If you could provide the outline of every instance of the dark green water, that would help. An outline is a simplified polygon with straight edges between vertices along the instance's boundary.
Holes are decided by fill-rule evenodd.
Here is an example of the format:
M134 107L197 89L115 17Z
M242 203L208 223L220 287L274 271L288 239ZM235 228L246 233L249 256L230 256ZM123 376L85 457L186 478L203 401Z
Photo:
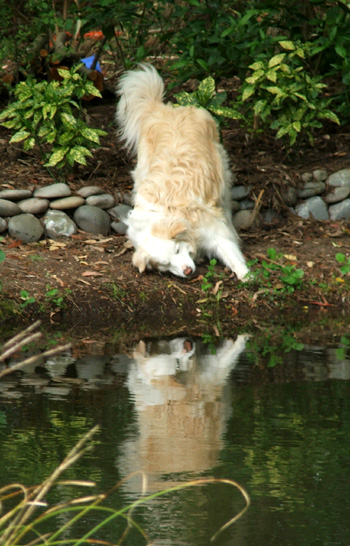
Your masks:
M70 354L55 357L42 365L5 378L0 382L0 486L16 481L29 486L41 482L54 470L77 440L97 423L101 431L92 439L92 449L65 473L65 478L95 480L98 492L105 492L135 471L142 469L148 475L148 491L152 492L200 477L215 477L235 480L246 489L251 499L251 506L241 519L217 537L215 544L242 546L350 546L350 359L344 355L342 360L336 358L334 349L310 347L297 353L290 352L276 368L268 369L252 364L244 349L245 339L241 337L235 342L222 342L214 356L199 340L156 341L149 344L139 343L129 355L88 355L77 360ZM159 498L136 510L133 515L155 545L208 545L212 535L245 505L240 493L227 485L213 484L175 492ZM107 499L107 506L122 507L140 497L141 477L133 476L114 491ZM95 537L117 543L125 527L125 521L117 520ZM81 521L75 532L65 531L64 539L82 535L98 521L98 515L91 514ZM72 486L58 486L47 500L59 503L73 497L76 491ZM132 530L124 544L136 545L147 544L138 532ZM68 519L62 514L60 526Z

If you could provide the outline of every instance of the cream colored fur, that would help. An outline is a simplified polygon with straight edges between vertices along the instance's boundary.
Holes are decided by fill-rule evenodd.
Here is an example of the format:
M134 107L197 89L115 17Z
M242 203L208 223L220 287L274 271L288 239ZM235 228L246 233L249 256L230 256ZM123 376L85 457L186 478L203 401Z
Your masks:
M163 102L164 84L156 70L151 65L142 65L140 69L127 72L122 78L117 91L120 97L117 110L117 120L121 130L121 137L128 148L137 154L137 166L133 172L134 184L134 208L126 220L128 227L128 235L135 247L133 263L142 273L145 269L157 269L162 272L169 271L178 276L185 277L194 272L196 259L202 256L216 257L235 272L239 279L243 279L248 271L244 258L240 250L238 237L231 221L230 197L231 175L227 154L220 143L216 123L206 109L191 107L176 107Z

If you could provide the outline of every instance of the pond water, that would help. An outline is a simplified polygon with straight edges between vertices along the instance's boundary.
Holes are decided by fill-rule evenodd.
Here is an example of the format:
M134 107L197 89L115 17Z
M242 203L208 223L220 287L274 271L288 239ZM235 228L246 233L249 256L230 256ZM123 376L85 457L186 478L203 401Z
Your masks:
M147 475L147 493L163 490L199 478L218 478L234 480L244 487L251 499L251 505L242 517L217 537L213 544L247 546L319 546L350 546L350 508L349 481L350 459L350 353L335 347L306 346L300 351L289 350L274 367L268 367L256 360L256 347L249 336L240 335L234 339L222 340L214 347L201 339L183 337L139 342L125 355L106 350L99 354L80 354L74 349L7 376L0 381L0 486L14 482L32 485L42 482L63 459L73 445L97 423L101 428L91 441L92 448L65 473L66 479L95 480L97 492L106 492L118 484L105 501L107 507L123 507L142 496L142 478L136 471L141 470ZM211 536L246 505L240 491L227 484L216 483L177 490L156 498L135 509L132 516L155 546L209 545ZM125 520L119 518L97 532L94 538L118 543L125 528ZM92 512L77 524L75 531L66 530L63 539L81 536L102 519L99 513ZM75 487L59 485L52 492L47 502L64 502L76 495ZM132 529L123 544L139 545L148 543L137 530ZM59 526L67 522L67 514L62 514Z

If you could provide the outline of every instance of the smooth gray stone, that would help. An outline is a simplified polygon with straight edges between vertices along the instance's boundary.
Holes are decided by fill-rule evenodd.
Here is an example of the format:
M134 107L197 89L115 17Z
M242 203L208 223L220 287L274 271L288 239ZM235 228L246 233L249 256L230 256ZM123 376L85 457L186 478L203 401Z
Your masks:
M76 208L85 204L85 200L83 197L77 196L68 196L70 197L65 197L60 199L56 199L50 202L50 208L56 210L68 210Z
M298 197L303 199L313 197L319 195L324 192L326 188L326 184L323 182L307 182L304 186L299 192L298 190Z
M305 219L310 217L310 215L317 220L321 221L324 220L328 220L329 218L328 210L327 206L324 202L321 197L315 196L298 205L295 210L297 215Z
M5 219L0 217L0 233L4 233L7 229L7 223Z
M48 209L49 205L49 200L41 198L36 198L31 198L27 199L17 202L19 207L23 213L29 213L34 215L43 213Z
M312 173L306 172L301 175L301 179L306 183L311 181L313 180L313 176Z
M127 233L128 226L124 223L122 222L118 222L114 221L111 223L111 227L113 230L114 231L119 234L124 235Z
M127 205L122 204L116 206L112 208L107 211L109 213L111 217L120 221L121 222L123 222L128 215L129 213L132 209L133 208Z
M76 210L74 214L74 220L80 229L89 233L107 235L110 230L110 218L108 214L103 210L97 207L94 207L90 205L83 205Z
M12 201L19 201L19 200L28 198L32 196L32 191L23 189L18 190L14 189L8 189L4 190L0 190L0 199L6 199Z
M350 168L346 168L348 169L343 169L334 173L330 175L327 181L328 185L335 186L345 186L350 187Z
M52 199L65 197L71 195L71 191L68 185L64 183L55 183L48 186L40 187L42 188L37 188L34 192L34 197L38 197Z
M249 186L246 187L242 185L240 186L236 186L232 187L231 192L231 199L234 200L240 201L248 196L252 188Z
M81 196L85 198L89 197L93 195L97 195L105 193L104 192L104 191L101 187L92 185L90 186L88 186L80 188L76 193Z
M247 199L243 199L240 203L242 211L243 210L250 210L254 209L255 203L253 200Z
M329 210L330 218L333 220L344 219L350 219L350 199L346 199L341 202L333 205L329 205Z
M68 237L76 233L77 233L77 228L74 222L65 212L57 210L49 210L43 219L44 224L45 228L45 232L48 237L52 239L56 239L62 236Z
M11 201L3 199L0 199L0 216L5 217L9 217L21 214L21 210L17 204Z
M312 172L314 181L323 182L327 179L328 175L328 173L326 169L317 169Z
M239 201L233 200L231 202L231 209L232 213L235 213L241 210L241 205Z
M102 194L98 195L93 195L89 197L85 200L87 205L96 206L103 209L108 209L112 208L115 204L115 200L113 196L110 194Z
M241 229L248 229L256 222L256 218L254 218L254 214L253 211L249 210L242 210L233 215L233 223L236 229L240 230Z
M333 204L342 201L348 197L350 193L350 185L349 187L345 186L335 186L332 191L325 196L324 197L324 201L328 204Z
M298 193L296 189L295 188L291 186L286 186L281 192L281 196L285 205L289 207L293 207L296 205L298 197Z
M122 202L127 205L132 206L133 206L133 197L132 193L128 192L127 192L122 195Z
M261 217L263 222L266 224L272 224L279 220L280 218L279 212L273 209L267 209L261 213Z
M44 228L38 219L34 215L30 214L20 214L9 219L8 225L8 229L10 236L14 238L22 241L26 243L36 242L39 241L44 232Z

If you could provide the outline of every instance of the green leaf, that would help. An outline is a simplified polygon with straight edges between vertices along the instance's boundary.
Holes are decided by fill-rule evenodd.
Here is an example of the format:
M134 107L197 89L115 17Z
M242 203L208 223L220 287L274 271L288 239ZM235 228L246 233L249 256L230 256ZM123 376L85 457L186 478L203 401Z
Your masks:
M281 53L281 54L276 55L270 59L268 64L269 68L272 68L282 63L286 55L285 53Z
M267 79L268 79L274 83L276 83L277 79L277 74L275 70L270 70L266 72L266 75Z
M339 125L340 125L340 121L337 115L333 112L329 110L324 110L318 114L318 118L323 119L327 119Z
M294 129L298 132L302 131L301 130L301 125L300 121L294 121L292 125Z
M296 48L293 42L291 41L278 41L279 45L284 49L291 51L295 51Z
M33 137L31 137L24 142L23 147L24 151L28 151L34 148L35 144L35 138Z
M65 156L69 150L69 148L68 147L64 147L57 150L56 150L50 155L49 160L44 166L48 167L52 167L57 165L60 161L62 161Z
M82 146L76 146L70 150L68 154L67 159L69 163L72 161L76 162L83 165L86 165L86 156L92 156L91 152L86 148Z
M256 72L252 74L253 75L245 79L246 82L250 84L255 84L261 77L265 75L265 74L264 70L257 70Z
M199 101L201 105L205 106L212 96L214 95L215 91L215 80L211 77L207 77L209 78L204 79L200 84L197 91L197 96Z
M94 129L92 129L88 127L83 127L80 131L81 135L88 140L89 140L96 143L96 144L100 144L100 141L99 136Z
M21 130L19 131L13 135L9 142L12 143L20 142L24 140L30 136L30 132L23 130Z
M63 123L69 129L73 130L75 129L77 125L77 121L76 120L72 114L64 113L62 113L61 116L60 116Z
M260 115L262 111L263 111L267 104L267 101L265 100L259 100L254 103L254 111L255 115Z
M247 85L249 86L245 86L242 93L242 101L246 101L249 97L253 95L255 91L255 87L251 85Z
M0 123L0 125L8 129L11 129L15 127L17 123L17 121L16 119L12 119L6 122Z
M210 107L210 111L214 113L215 115L225 117L231 119L243 119L244 117L241 113L236 110L235 109L223 106L212 106L214 107Z
M249 68L255 71L258 70L264 70L265 66L264 62L260 61L257 61L250 65L249 64Z
M181 92L174 95L179 105L183 106L198 106L199 104L195 93L190 93L183 91Z

